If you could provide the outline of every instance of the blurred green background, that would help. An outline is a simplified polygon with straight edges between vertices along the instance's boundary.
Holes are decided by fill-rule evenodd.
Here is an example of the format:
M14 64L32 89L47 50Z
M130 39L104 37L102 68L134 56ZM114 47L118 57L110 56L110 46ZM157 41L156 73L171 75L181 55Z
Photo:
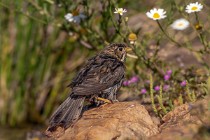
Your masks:
M96 52L96 48L92 49L87 48L84 44L95 46L100 49L104 47L103 40L99 40L95 35L91 29L94 21L92 20L81 27L75 24L71 25L65 20L64 15L72 11L76 10L83 5L88 5L88 1L64 1L42 0L18 0L14 1L2 0L0 3L0 10L1 14L0 21L1 29L0 27L1 35L0 42L1 46L0 50L1 56L1 61L0 65L1 73L1 81L0 85L1 89L0 98L0 125L18 126L23 125L26 123L45 123L51 114L53 109L57 107L60 102L68 95L69 91L67 87L75 73L88 58ZM110 21L99 26L104 26L104 33ZM71 35L71 30L80 33ZM86 8L81 10L85 12ZM89 18L94 15L89 15ZM89 39L86 38L90 35ZM96 25L94 28L98 28Z
M12 126L19 125L26 122L43 123L49 116L53 108L59 100L63 100L63 98L67 96L68 92L67 86L78 68L85 60L91 52L76 42L72 42L68 41L69 37L68 34L59 27L60 22L56 23L55 20L63 22L64 16L55 4L55 2L50 0L26 1L19 0L15 1L10 1L4 0L0 3L1 13L1 37L0 41L1 45L1 64L0 62L1 73L0 114L0 123L12 125Z

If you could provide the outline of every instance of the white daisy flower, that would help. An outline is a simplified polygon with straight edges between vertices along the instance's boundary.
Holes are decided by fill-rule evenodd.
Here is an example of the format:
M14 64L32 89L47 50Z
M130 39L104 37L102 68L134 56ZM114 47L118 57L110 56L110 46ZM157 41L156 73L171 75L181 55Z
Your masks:
M65 19L70 22L71 22L75 19L73 19L73 15L70 13L69 13L65 15Z
M191 3L185 7L187 8L184 10L188 13L198 12L202 10L203 6L203 5L197 2L195 3Z
M154 8L152 9L148 12L146 14L148 17L154 20L158 20L163 19L166 17L165 13L166 15L166 11L163 10L165 9L158 9Z
M127 12L127 10L122 8L115 8L115 12L113 13L120 14L122 17L123 14Z
M85 15L81 13L77 15L74 15L70 13L69 13L65 15L65 19L69 22L80 23L82 20L86 18L86 16Z
M176 20L170 25L173 29L178 30L182 30L186 29L189 25L189 23L186 19L180 18L182 19L178 19Z

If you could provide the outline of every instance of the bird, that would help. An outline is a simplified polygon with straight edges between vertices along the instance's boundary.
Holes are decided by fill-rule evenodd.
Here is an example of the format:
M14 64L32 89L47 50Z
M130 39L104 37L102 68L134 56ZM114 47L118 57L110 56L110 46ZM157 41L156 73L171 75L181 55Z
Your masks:
M49 120L49 124L48 131L55 131L57 127L61 127L66 129L74 124L78 120L81 115L84 108L84 102L87 100L94 104L99 105L103 103L112 103L117 101L116 96L117 92L120 88L125 77L125 65L126 55L128 51L133 50L129 46L124 43L113 43L108 45L100 52L88 60L84 66L73 79L69 87L72 89L70 94L67 98L57 109L52 115Z

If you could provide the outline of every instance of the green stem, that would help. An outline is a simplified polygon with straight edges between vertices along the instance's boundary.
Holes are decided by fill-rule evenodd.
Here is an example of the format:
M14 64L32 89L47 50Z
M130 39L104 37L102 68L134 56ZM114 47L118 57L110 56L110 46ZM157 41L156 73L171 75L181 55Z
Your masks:
M157 19L157 23L159 27L163 33L168 39L174 43L179 47L182 47L182 45L180 44L171 37L166 33L158 20Z
M116 23L113 19L114 19L113 16L113 12L111 8L112 6L112 1L109 1L109 11L111 18L111 20L117 33L118 34L124 39L122 40L126 40L126 37L121 33L120 29L121 25L120 27L121 24L119 20L121 20L122 16L121 18L121 15L119 15L118 26Z
M198 16L196 12L194 12L195 14L196 20L198 25L199 23L200 25L199 20Z
M152 74L150 74L150 96L152 104L153 111L158 115L158 113L157 109L155 105L154 96L153 85L153 81Z
M204 47L204 51L207 51L208 49L208 43L206 43L204 36L204 34L201 34L204 32L197 30L199 29L196 29L198 33L198 36L200 40ZM200 23L199 18L196 12L195 13L196 21L198 26L200 26Z
M160 93L157 97L159 104L164 113L164 115L167 114L167 111L164 105L163 104L163 100L162 87L162 83L160 87L160 92L158 93Z

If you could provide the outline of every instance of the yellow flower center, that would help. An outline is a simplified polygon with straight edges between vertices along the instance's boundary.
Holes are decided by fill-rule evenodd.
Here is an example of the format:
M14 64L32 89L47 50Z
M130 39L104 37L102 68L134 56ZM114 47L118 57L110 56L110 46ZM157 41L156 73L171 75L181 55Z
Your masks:
M121 9L118 9L117 11L119 14L123 14L123 9L119 8Z
M195 10L194 11L198 9L195 5L194 7L191 8L191 10Z
M178 26L183 26L183 23L179 23Z
M153 18L160 18L160 15L158 13L154 13Z
M117 12L120 14L124 13L120 10Z
M130 33L128 37L129 41L133 41L137 40L137 37L135 33Z

